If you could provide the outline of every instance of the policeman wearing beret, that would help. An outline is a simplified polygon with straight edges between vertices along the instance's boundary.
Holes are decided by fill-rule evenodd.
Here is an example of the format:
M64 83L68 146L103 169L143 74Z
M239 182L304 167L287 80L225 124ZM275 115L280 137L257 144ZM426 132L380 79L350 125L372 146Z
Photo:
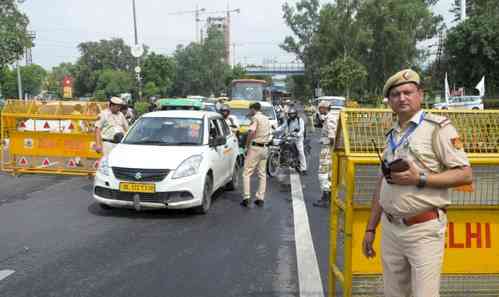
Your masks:
M102 152L105 156L111 151L119 140L118 138L122 138L128 129L129 125L124 115L120 111L121 107L125 105L124 101L120 98L116 97L112 97L109 101L109 107L101 112L95 125L96 141L95 151ZM120 135L122 137L116 137Z
M432 297L439 296L440 280L444 251L445 234L447 221L446 209L450 203L448 189L472 183L472 171L458 134L448 118L426 113L420 108L424 96L419 75L412 70L408 69L399 72L388 79L384 87L384 96L388 98L388 104L397 116L397 121L386 135L387 139L383 157L386 171L379 177L372 202L371 214L365 231L362 249L365 257L375 257L373 245L376 234L376 228L381 220L381 255L384 278L384 294L388 297Z

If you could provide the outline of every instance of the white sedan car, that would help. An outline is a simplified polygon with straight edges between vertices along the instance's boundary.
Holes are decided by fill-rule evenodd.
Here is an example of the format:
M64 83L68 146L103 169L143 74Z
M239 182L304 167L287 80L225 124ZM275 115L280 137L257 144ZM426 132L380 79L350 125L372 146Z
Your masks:
M232 190L238 186L240 179L240 171L238 165L238 141L220 115L214 112L173 110L148 113L137 120L125 137L107 156L102 158L95 176L93 197L103 208L118 207L133 208L137 210L162 208L175 209L193 208L199 213L207 213L211 205L211 197L214 191L221 188Z

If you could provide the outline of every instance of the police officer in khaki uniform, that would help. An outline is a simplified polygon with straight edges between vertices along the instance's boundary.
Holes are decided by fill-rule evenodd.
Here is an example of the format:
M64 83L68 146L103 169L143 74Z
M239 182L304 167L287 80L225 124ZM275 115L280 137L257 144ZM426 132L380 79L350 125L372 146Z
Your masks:
M313 205L317 207L328 207L330 203L331 189L331 167L332 165L331 154L334 148L337 129L340 114L340 110L334 109L330 109L330 104L326 101L321 101L318 106L319 112L316 127L321 127L321 138L320 136L321 147L318 172L318 176L321 192L321 196L319 200L313 202Z
M112 97L109 102L109 107L101 112L95 125L96 129L95 131L96 135L96 145L95 150L98 152L102 152L105 156L109 153L118 141L115 139L117 135L124 135L128 129L128 122L123 114L120 110L124 104L123 100L117 97Z
M382 225L381 244L381 254L384 278L384 292L386 297L432 297L439 296L440 280L444 251L445 233L447 221L445 208L450 204L448 188L472 184L472 172L457 131L447 118L426 113L421 108L423 94L419 74L409 69L399 72L387 80L384 89L384 96L388 98L388 103L393 111L398 115L398 120L387 134L387 144L383 156L385 163L390 165L391 172L386 172L379 177L376 190L373 197L371 215L366 228L363 244L363 253L368 257L373 257L377 254L373 249L376 228L380 220Z
M244 196L241 205L245 207L249 206L251 196L250 187L250 179L256 168L258 173L259 185L256 195L256 199L254 203L258 206L263 206L264 202L264 197L266 189L266 168L268 151L268 147L271 137L271 125L269 120L265 115L261 113L261 104L257 102L250 105L250 112L249 114L252 118L248 134L246 148L247 146L247 153L244 166L243 179Z

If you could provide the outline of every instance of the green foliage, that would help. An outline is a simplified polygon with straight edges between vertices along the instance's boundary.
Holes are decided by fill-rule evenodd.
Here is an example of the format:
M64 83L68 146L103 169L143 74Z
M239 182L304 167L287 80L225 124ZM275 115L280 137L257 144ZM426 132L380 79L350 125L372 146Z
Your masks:
M342 58L338 58L328 65L322 68L321 75L321 85L328 94L339 94L344 93L347 99L350 99L351 90L355 87L359 90L361 90L365 82L367 75L366 68L361 63L350 57L346 57Z
M108 69L116 70L128 73L133 76L133 71L137 63L135 58L131 55L131 48L124 43L123 39L116 38L108 40L101 40L97 42L86 42L80 43L78 47L80 51L81 55L76 64L75 91L76 95L80 96L93 93L98 86L100 71Z
M12 63L24 54L24 48L33 46L27 30L27 27L29 23L28 17L19 11L14 0L1 0L0 4L0 68L1 68Z
M62 82L65 76L75 77L76 67L71 63L62 63L57 66L53 67L52 70L48 73L47 78L44 84L44 89L50 93L56 96L56 98L63 98L62 87Z
M122 93L130 93L134 86L134 80L133 76L129 73L125 71L117 70L105 69L99 73L97 84L97 90L102 90L104 93L106 98L117 96Z
M442 17L434 15L431 11L431 6L436 0L417 1L411 0L374 0L370 1L350 0L338 0L333 3L319 7L316 0L300 0L296 5L296 10L285 3L283 7L285 21L293 32L296 37L286 37L282 48L289 52L294 54L305 63L306 77L310 84L311 91L316 85L316 79L319 78L328 84L329 78L320 77L321 73L326 74L331 72L330 63L346 56L351 58L364 66L367 72L367 76L364 88L353 89L353 95L357 98L379 94L386 78L400 69L417 66L426 52L417 48L416 43L434 37L442 21ZM338 84L332 82L327 86L336 89ZM320 71L324 66L328 69ZM343 90L348 91L349 87Z
M160 88L156 86L156 84L152 81L148 81L150 82L146 83L143 89L143 93L146 98L149 98L153 96L162 95L161 93L160 95Z
M33 96L39 95L42 90L42 87L47 75L46 71L40 66L35 64L30 65L21 67L22 87L24 93ZM4 96L8 98L18 98L17 72L17 68L10 69L6 68L3 73L2 85L1 85Z
M138 117L142 115L143 114L148 112L149 103L147 102L137 102L134 104L134 108L136 113Z
M453 85L466 88L467 93L476 92L474 88L480 80L482 76L486 75L486 95L499 95L499 30L499 2L492 0L475 1L474 11L479 11L481 14L473 14L463 22L448 31L441 70L437 75L443 86L444 73L448 72L449 78L449 82Z
M226 90L226 79L232 75L230 66L224 63L223 59L224 55L224 44L223 33L211 27L208 31L207 37L202 44L192 43L186 47L178 46L174 56L176 63L176 81L174 91L174 95L184 96L192 94L210 96L211 94L218 95Z
M142 72L143 82L145 83L144 90L144 94L146 97L155 95L168 96L172 90L173 84L175 83L176 65L175 59L153 52L146 56L142 67L143 71ZM147 85L152 86L151 83L158 89L154 90L147 91Z
M94 92L94 96L93 96L96 101L106 101L108 100L106 94L104 90L97 90Z

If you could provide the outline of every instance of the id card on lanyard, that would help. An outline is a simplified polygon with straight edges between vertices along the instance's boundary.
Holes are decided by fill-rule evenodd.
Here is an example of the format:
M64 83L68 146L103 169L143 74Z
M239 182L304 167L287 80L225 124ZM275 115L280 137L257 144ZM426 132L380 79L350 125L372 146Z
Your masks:
M389 144L392 155L395 155L396 150L407 141L408 137L414 132L424 119L425 115L425 111L421 115L419 120L417 124L413 125L407 129L406 133L402 136L398 142L395 142L394 136L393 135L393 131L390 133L389 138Z

